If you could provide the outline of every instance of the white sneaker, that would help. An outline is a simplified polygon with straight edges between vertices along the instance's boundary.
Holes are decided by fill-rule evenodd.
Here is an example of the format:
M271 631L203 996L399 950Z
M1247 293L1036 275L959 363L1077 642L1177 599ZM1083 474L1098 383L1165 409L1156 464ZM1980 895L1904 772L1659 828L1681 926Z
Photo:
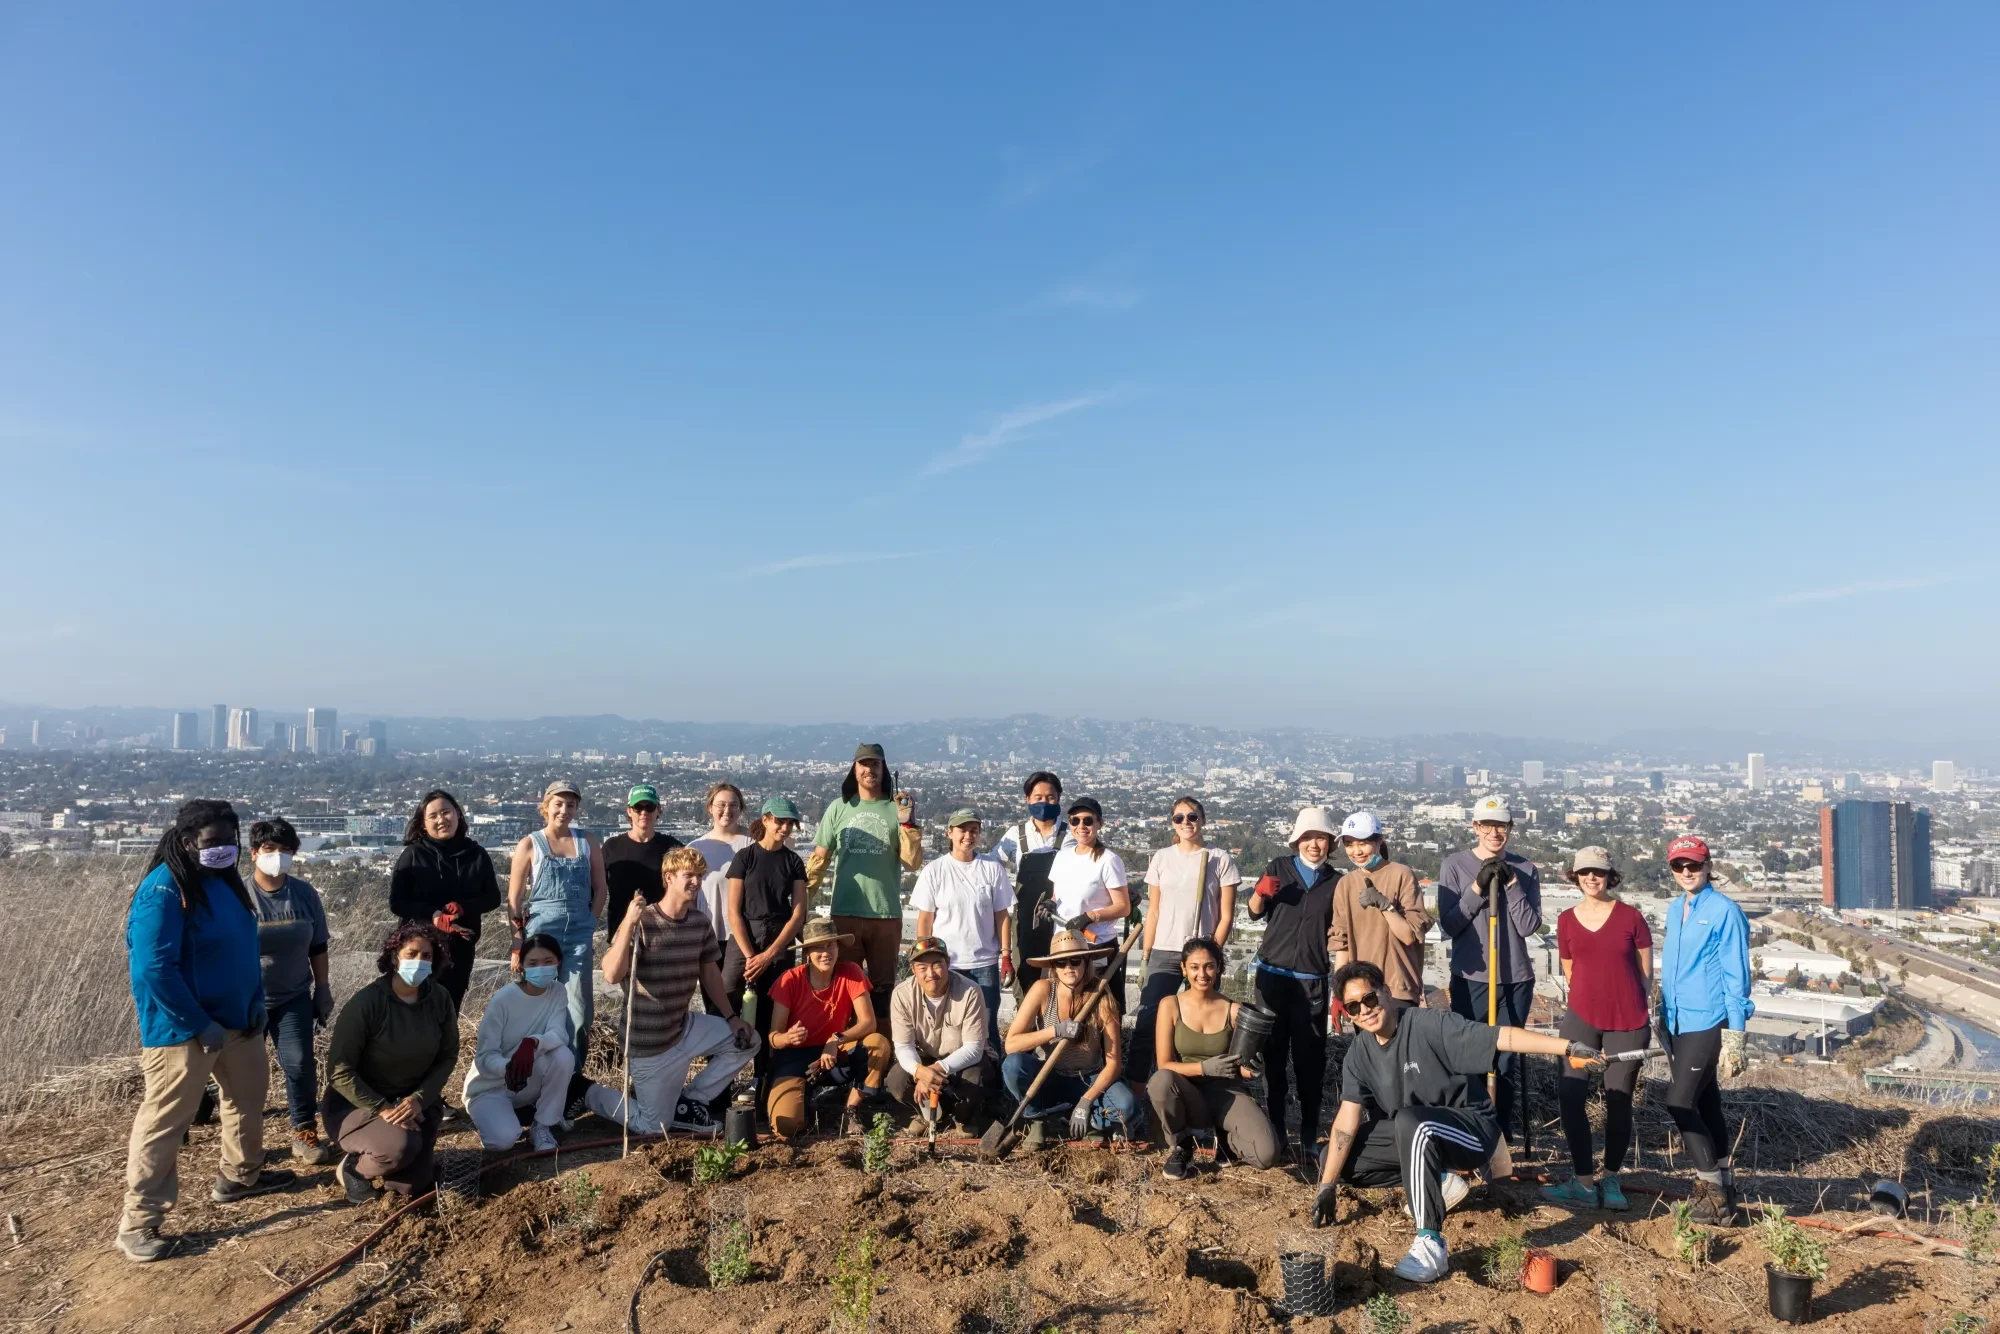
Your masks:
M1398 1277L1414 1283L1430 1283L1442 1279L1449 1271L1448 1254L1442 1240L1428 1235L1419 1234L1406 1256L1395 1265L1393 1272Z
M536 1123L530 1131L530 1141L532 1149L539 1152L553 1151L559 1147L551 1127Z
M1470 1192L1470 1187L1464 1176L1456 1172L1447 1170L1440 1174L1440 1188L1444 1210L1448 1213L1464 1201Z

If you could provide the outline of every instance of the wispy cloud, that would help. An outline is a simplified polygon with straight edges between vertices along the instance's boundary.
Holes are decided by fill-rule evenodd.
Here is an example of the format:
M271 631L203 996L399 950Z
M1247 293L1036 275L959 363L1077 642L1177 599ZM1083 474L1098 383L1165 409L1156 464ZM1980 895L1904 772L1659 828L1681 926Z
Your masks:
M1962 576L1951 573L1940 573L1915 577L1866 580L1827 588L1789 593L1771 599L1771 605L1793 605L1836 601L1864 595L1925 589L1953 582Z
M921 471L923 476L934 476L978 463L995 453L1030 436L1047 423L1101 404L1115 397L1117 392L1106 390L1057 401L1019 407L1003 414L984 430L964 436L956 447L932 458Z
M1146 291L1130 284L1084 280L1060 284L1044 293L1039 302L1042 306L1107 311L1127 310L1137 306L1146 298Z
M801 570L911 559L938 554L941 548L915 551L859 553L849 552L815 553L748 567L740 573L746 577L766 577Z

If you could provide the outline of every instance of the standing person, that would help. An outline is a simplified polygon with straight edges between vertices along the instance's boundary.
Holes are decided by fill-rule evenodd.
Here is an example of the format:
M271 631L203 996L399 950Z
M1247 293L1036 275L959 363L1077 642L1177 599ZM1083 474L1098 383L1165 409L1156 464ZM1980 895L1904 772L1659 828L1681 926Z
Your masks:
M1652 936L1644 917L1614 894L1621 879L1606 848L1591 845L1575 852L1567 878L1583 892L1580 903L1558 915L1557 932L1561 966L1568 988L1568 1005L1559 1030L1563 1037L1601 1049L1607 1055L1646 1049L1651 1034L1647 1000L1652 972ZM1589 1073L1564 1063L1559 1084L1561 1118L1572 1161L1573 1177L1560 1185L1542 1187L1541 1195L1552 1202L1577 1207L1629 1208L1619 1178L1632 1130L1632 1100L1642 1064L1618 1062L1603 1073L1606 1112L1604 1176L1597 1178L1588 1110Z
M1260 1004L1276 1016L1264 1063L1269 1117L1281 1162L1288 1158L1286 1098L1294 1081L1300 1110L1298 1151L1309 1154L1317 1138L1325 1073L1329 1012L1329 946L1333 897L1339 876L1329 859L1337 831L1326 809L1311 805L1299 811L1289 841L1295 853L1272 860L1254 886L1249 907L1250 918L1267 922L1254 964L1256 993Z
M794 965L793 944L804 924L808 906L804 860L789 846L802 820L796 805L785 797L771 797L762 804L758 839L736 853L726 870L729 941L724 951L723 974L725 992L739 1001L747 987L755 997L754 1025L760 1039L754 1072L760 1088L768 1086L771 993L779 978Z
M642 894L650 901L657 901L663 889L662 862L668 851L683 846L680 839L657 831L660 809L658 790L651 784L636 784L629 789L626 810L629 830L604 839L602 849L608 896L604 920L607 932L614 932L624 920L634 894ZM725 930L717 917L718 930Z
M1330 945L1334 969L1356 959L1374 963L1385 975L1390 1003L1406 1007L1424 1004L1424 937L1431 923L1415 873L1406 865L1386 860L1386 841L1380 820L1370 812L1356 812L1344 820L1338 842L1354 869L1342 876L1335 889Z
M1564 1055L1601 1068L1601 1053L1587 1045L1510 1026L1491 1027L1439 1011L1387 1005L1383 972L1372 963L1354 960L1340 969L1333 979L1343 1006L1359 1030L1348 1048L1341 1071L1341 1097L1309 1221L1316 1228L1338 1223L1339 1182L1372 1188L1401 1183L1417 1233L1409 1252L1393 1269L1397 1277L1416 1283L1436 1282L1449 1272L1449 1259L1442 1232L1443 1216L1470 1191L1461 1173L1483 1166L1497 1149L1501 1133L1483 1084L1498 1052Z
M1217 1160L1223 1160L1224 1139L1230 1155L1263 1169L1276 1163L1278 1143L1270 1122L1239 1081L1256 1073L1228 1057L1241 1007L1221 992L1223 948L1206 934L1189 938L1177 953L1187 989L1159 1001L1155 1057L1157 1068L1147 1083L1147 1093L1170 1147L1161 1174L1172 1181L1185 1178L1191 1171L1195 1129L1218 1131Z
M263 1167L262 1119L269 1072L263 1037L266 1021L258 924L249 892L235 868L240 823L229 802L195 799L184 804L162 839L128 909L126 928L130 981L139 1023L144 1094L128 1142L125 1197L115 1245L130 1261L147 1262L167 1257L179 1243L157 1229L178 1196L177 1155L211 1076L220 1088L221 1169L210 1194L220 1204L287 1187L296 1179L293 1171Z
M950 967L973 981L985 1000L988 1048L999 1048L997 1017L1001 986L1012 979L1010 948L1010 915L1014 902L1013 887L1001 862L978 852L982 826L976 810L959 807L947 819L950 855L927 863L920 872L909 902L916 911L916 936L940 936L948 947Z
M1673 1067L1667 1106L1697 1171L1691 1198L1697 1219L1727 1227L1740 1222L1729 1137L1720 1099L1719 1081L1739 1075L1746 1066L1745 1031L1751 1013L1747 919L1738 905L1712 886L1710 850L1702 838L1686 836L1673 840L1668 849L1669 870L1681 892L1667 904L1665 941L1661 961L1661 1025Z
M860 1134L859 1113L866 1096L879 1096L895 1057L891 1040L880 1032L868 977L857 964L840 959L850 943L827 918L808 919L800 935L804 962L786 972L773 989L771 1084L766 1102L768 1120L776 1137L789 1140L807 1126L807 1091L809 1082L822 1081L827 1089L847 1085L842 1134Z
M1129 874L1121 857L1104 843L1102 807L1093 797L1081 797L1069 806L1068 821L1073 842L1058 851L1050 865L1049 918L1097 945L1112 945L1118 941L1130 912ZM1121 1014L1124 1008L1125 957L1121 954L1114 962L1106 1000Z
M594 1012L593 933L608 904L608 891L603 860L595 839L571 827L582 800L577 786L564 779L547 785L539 808L546 825L518 842L510 866L509 913L525 934L549 934L563 944L562 978L572 1026L572 1050L579 1071L585 1064Z
M1050 953L1034 962L1047 973L1030 986L1006 1033L1002 1078L1009 1095L1023 1101L1044 1062L1055 1060L1055 1067L1022 1114L1030 1122L1026 1144L1040 1149L1047 1139L1043 1117L1069 1107L1068 1138L1081 1139L1092 1132L1120 1128L1128 1141L1137 1139L1144 1127L1144 1112L1130 1088L1121 1080L1121 1028L1118 1008L1100 1002L1086 1024L1079 1016L1093 986L1095 962L1113 953L1113 945L1094 945L1079 931L1064 928L1053 936ZM1054 1045L1065 1040L1067 1044L1058 1055Z
M1455 852L1443 860L1438 882L1438 920L1443 933L1451 939L1450 992L1452 1012L1478 1023L1488 1022L1490 985L1497 987L1497 1023L1525 1027L1533 1000L1534 972L1527 943L1543 926L1539 877L1535 863L1508 848L1513 828L1511 811L1504 799L1487 795L1474 804L1472 827L1477 847ZM1504 1136L1512 1138L1515 1057L1502 1048L1495 1076L1498 1119ZM1491 895L1500 894L1498 979L1489 979L1488 910Z
M1002 1090L1000 1066L995 1048L986 1045L991 1026L981 985L951 967L948 942L920 931L907 953L912 975L897 985L891 1000L891 1033L896 1062L884 1081L889 1097L913 1109L934 1098L940 1115L950 1113L967 1129L985 1120Z
M703 856L690 846L670 851L663 860L663 891L657 904L635 895L606 952L605 979L614 985L633 979L627 990L630 1104L618 1091L592 1083L583 1093L588 1107L600 1116L642 1133L665 1133L668 1126L705 1133L720 1128L716 1112L727 1098L733 1077L753 1060L758 1041L755 1030L738 1015L722 981L720 947L699 896L708 869ZM690 1007L698 985L709 1003L709 1014L694 1013ZM706 1058L702 1073L690 1081L687 1072L696 1058Z
M1142 1085L1155 1057L1154 1026L1162 1000L1178 991L1183 981L1179 946L1197 936L1223 947L1231 932L1241 874L1228 850L1209 850L1204 844L1205 806L1191 795L1175 800L1169 814L1174 843L1153 853L1144 878L1149 902L1143 920L1143 977L1128 1078Z
M744 829L742 819L746 806L742 791L733 783L722 781L711 784L704 797L704 809L712 822L707 832L691 841L688 845L701 852L710 870L700 889L703 906L717 933L719 945L727 945L732 928L728 916L727 893L727 872L736 854L755 841L755 837Z
M521 978L495 992L479 1022L472 1065L461 1092L466 1110L486 1150L500 1151L513 1146L522 1134L516 1109L535 1107L530 1141L536 1152L557 1148L553 1130L563 1122L566 1096L574 1070L566 998L557 986L562 955L561 944L549 935L536 935L523 942Z
M438 981L458 1008L471 979L484 915L500 906L499 886L489 852L473 839L461 805L450 792L436 788L425 795L407 821L402 840L404 847L391 872L390 909L400 920L434 926L448 942L449 967L437 970Z
M288 873L301 842L291 822L279 817L254 823L250 831L253 865L251 903L257 919L268 1030L285 1083L291 1130L291 1156L298 1162L315 1165L330 1163L339 1155L319 1137L317 1126L318 1087L313 1045L314 1028L331 1020L334 999L329 980L329 935L322 901L311 883Z
M435 1143L442 1120L443 1090L456 1063L458 1050L457 1010L444 986L432 979L439 963L450 961L442 932L426 924L404 922L391 929L377 958L378 980L356 992L340 1009L328 1047L328 1077L320 1111L328 1133L344 1155L335 1171L351 1203L367 1203L383 1191L407 1197L424 1193L433 1179Z
M897 796L881 745L868 743L858 746L839 798L825 809L816 832L814 853L808 863L808 883L816 887L829 870L832 878L831 912L834 929L852 940L842 946L842 961L864 963L871 984L875 1014L887 1015L889 996L895 983L901 935L901 868L918 869L923 861L921 832L914 821L914 802L908 793Z
M1061 780L1055 773L1045 770L1033 772L1023 784L1028 818L1004 830L992 853L1009 870L1013 881L1015 905L1011 955L1017 1000L1040 975L1026 960L1047 953L1054 925L1038 910L1050 891L1048 873L1056 851L1074 842L1063 821Z

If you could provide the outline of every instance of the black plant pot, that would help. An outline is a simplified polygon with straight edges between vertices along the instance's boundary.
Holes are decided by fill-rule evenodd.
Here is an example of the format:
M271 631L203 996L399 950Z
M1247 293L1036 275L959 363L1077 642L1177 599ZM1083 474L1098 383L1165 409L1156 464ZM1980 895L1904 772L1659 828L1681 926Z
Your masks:
M1812 1320L1811 1303L1814 1280L1810 1277L1791 1274L1766 1264L1768 1312L1776 1319L1787 1324L1805 1324Z
M724 1142L729 1145L741 1145L747 1148L756 1148L756 1137L754 1132L755 1118L754 1108L745 1106L731 1106L724 1113Z

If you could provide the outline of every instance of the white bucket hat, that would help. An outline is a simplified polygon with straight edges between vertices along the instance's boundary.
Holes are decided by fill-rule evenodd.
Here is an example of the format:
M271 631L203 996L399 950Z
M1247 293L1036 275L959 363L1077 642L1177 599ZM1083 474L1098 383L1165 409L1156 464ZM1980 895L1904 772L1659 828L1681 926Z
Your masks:
M1343 843L1349 840L1362 841L1377 839L1382 836L1383 826L1378 817L1371 812L1359 811L1348 816L1341 826L1339 838Z
M1288 843L1295 847L1304 836L1311 833L1325 834L1329 839L1337 839L1338 833L1327 811L1321 806L1308 806L1298 811Z

